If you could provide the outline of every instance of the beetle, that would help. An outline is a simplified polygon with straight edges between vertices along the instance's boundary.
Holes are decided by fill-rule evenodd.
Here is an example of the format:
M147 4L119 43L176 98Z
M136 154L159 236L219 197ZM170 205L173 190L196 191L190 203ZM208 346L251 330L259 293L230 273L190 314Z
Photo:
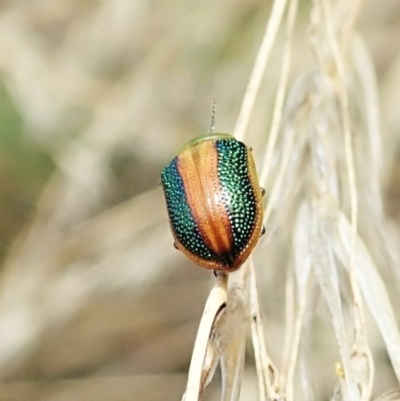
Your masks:
M194 262L204 268L227 272L235 271L244 263L256 245L260 236L264 233L262 198L265 192L259 185L254 161L250 148L230 135L221 133L212 133L194 139L184 146L179 153L161 172L161 182L164 192L171 229L175 241L174 246L181 251Z

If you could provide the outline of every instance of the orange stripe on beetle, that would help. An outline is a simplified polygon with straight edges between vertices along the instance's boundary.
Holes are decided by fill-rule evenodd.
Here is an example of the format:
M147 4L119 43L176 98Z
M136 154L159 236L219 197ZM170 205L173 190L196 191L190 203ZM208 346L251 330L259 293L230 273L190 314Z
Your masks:
M195 146L188 148L178 156L178 171L182 178L187 196L187 201L205 244L216 254L222 254L227 252L231 249L233 238L228 214L223 206L223 202L221 198L221 186L218 175L218 155L214 141L204 141Z

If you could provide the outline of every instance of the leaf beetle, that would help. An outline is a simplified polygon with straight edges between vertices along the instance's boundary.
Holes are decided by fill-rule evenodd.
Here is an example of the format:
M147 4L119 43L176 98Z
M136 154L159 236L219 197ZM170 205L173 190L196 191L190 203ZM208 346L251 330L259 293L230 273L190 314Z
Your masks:
M161 181L164 192L171 229L175 240L174 245L195 263L205 268L218 271L231 272L237 270L246 260L256 245L260 236L264 233L262 198L265 192L259 185L255 165L251 151L246 145L228 134L211 133L194 139L184 146L179 153L162 171Z

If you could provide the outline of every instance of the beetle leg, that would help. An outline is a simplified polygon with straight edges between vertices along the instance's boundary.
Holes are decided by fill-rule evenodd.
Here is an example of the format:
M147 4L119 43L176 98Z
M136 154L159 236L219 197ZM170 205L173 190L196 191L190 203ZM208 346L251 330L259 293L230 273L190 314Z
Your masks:
M266 192L264 188L260 187L260 189L262 197L264 197L265 193Z
M179 249L177 245L176 240L173 244L174 248L178 250Z
M214 269L213 272L214 277L216 278L221 277L227 275L228 272L226 271Z
M261 232L260 237L264 235L266 233L266 229L265 226L262 226L262 228Z

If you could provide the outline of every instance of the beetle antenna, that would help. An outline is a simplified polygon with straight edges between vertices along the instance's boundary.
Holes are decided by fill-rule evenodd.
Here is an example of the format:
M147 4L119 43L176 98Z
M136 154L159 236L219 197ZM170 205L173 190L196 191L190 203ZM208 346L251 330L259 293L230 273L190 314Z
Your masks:
M215 98L212 98L211 109L211 120L210 133L214 133L215 129L215 125L216 107L216 102Z

